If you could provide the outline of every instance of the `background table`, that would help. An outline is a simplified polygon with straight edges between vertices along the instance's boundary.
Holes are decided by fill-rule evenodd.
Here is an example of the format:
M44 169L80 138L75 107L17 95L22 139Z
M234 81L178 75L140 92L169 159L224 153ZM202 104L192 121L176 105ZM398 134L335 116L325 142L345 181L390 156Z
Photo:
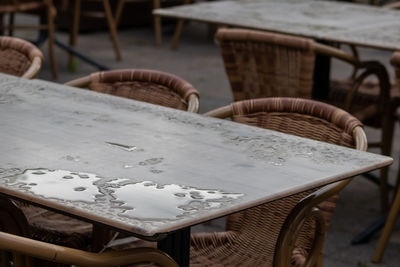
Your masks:
M183 265L188 264L188 258L190 226L299 192L337 181L390 164L391 158L222 120L207 117L108 95L37 80L26 80L0 74L0 151L0 193L81 218L85 220L132 233L142 238L159 241L171 253L183 251L182 258L175 258ZM183 242L168 248L169 240L177 236L183 237Z
M306 37L325 43L340 43L389 50L400 50L400 20L399 11L371 6L341 2L308 0L239 0L237 1L227 1L205 2L194 4L153 10L153 14L157 16L178 18L215 24L282 33ZM315 66L313 98L323 100L327 98L329 94L330 57L317 54ZM175 33L174 40L178 41L180 33Z
M388 50L400 50L400 20L399 11L371 6L341 2L309 0L239 0L237 1L227 1L205 2L168 8L157 9L153 11L154 15L184 19L216 24L283 33L307 37L323 41L343 43Z

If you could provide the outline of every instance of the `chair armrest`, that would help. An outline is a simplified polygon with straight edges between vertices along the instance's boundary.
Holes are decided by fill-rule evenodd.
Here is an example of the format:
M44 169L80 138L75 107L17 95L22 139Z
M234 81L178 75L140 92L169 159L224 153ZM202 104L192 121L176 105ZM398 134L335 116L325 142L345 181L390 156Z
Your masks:
M15 252L33 257L55 262L67 264L73 264L81 266L116 266L136 263L151 262L158 264L159 266L174 267L178 267L175 261L162 251L152 248L137 248L120 251L105 252L101 254L89 252L51 244L11 234L0 232L0 249L2 250Z
M232 115L232 109L231 105L227 105L227 106L220 107L216 109L214 109L203 114L203 115L212 117L224 119L224 118L231 117Z
M31 79L35 78L38 74L41 68L42 64L42 58L38 56L36 56L35 58L34 56L32 63L28 69L22 76L22 78Z
M384 107L389 103L390 99L390 89L391 87L388 74L385 66L378 62L374 61L370 61L366 62L361 62L359 69L365 69L359 76L355 78L353 86L351 90L348 94L346 98L345 105L345 109L351 113L351 108L354 98L365 79L372 75L376 76L378 78L380 90L379 93L379 97L378 101L379 101L378 107Z
M274 258L274 266L277 267L290 266L290 262L293 250L300 233L306 220L312 218L315 222L315 234L310 253L309 254L303 267L308 267L315 266L319 259L324 243L326 228L326 223L322 211L317 208L317 205L337 194L352 180L350 179L328 185L320 189L299 201L297 205L295 206L287 217L281 229L277 242Z
M91 78L90 75L86 76L69 81L63 84L65 85L74 87L83 88L88 86L91 81Z
M400 9L400 2L394 2L392 3L391 3L383 5L384 8L395 9Z
M195 94L190 94L188 98L188 107L187 111L190 112L194 113L198 113L199 107L199 99L197 95Z

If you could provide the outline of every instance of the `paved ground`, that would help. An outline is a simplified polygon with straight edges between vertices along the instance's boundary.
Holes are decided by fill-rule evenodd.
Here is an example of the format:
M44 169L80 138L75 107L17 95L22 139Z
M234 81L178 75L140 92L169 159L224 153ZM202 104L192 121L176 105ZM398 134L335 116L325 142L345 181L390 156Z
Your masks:
M123 61L116 61L107 32L101 33L80 34L77 49L113 69L122 68L146 68L160 70L175 74L192 83L200 92L200 113L229 103L233 100L224 70L218 47L207 38L207 28L205 24L190 23L185 26L179 49L175 51L169 50L169 43L173 28L164 27L164 41L161 47L155 46L151 28L143 28L120 30L119 37L123 55ZM377 265L370 262L377 242L378 235L376 235L366 244L355 246L350 245L351 239L380 216L379 211L379 196L378 189L375 185L361 177L357 177L342 193L326 241L324 261L326 266L400 266L400 225L398 224L386 251L382 264ZM96 69L80 61L76 72L72 73L68 71L67 62L67 54L57 47L57 60L60 76L56 82L63 82L95 72ZM362 50L362 57L376 58L387 63L391 53L371 50ZM48 62L44 63L43 69L39 76L39 79L52 80ZM335 75L341 76L349 71L344 66L335 62L334 67ZM373 138L379 136L379 132L367 128L368 138ZM211 223L211 228L216 229L221 228L222 222ZM61 40L67 40L67 35L63 33L57 33L57 37ZM396 174L397 163L395 163L391 175L392 180ZM21 36L35 38L31 33L18 33ZM42 48L47 58L47 49L45 44ZM396 144L395 153L400 149ZM397 128L396 138L400 135Z

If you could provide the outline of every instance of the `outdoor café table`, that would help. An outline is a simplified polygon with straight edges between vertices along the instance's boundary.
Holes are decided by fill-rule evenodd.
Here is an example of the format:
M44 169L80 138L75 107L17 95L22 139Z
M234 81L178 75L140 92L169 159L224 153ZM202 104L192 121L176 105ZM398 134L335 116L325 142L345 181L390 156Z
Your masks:
M340 43L387 50L400 50L400 11L358 4L330 1L304 0L239 0L237 1L222 1L204 2L154 10L152 14L164 17L170 17L222 25L275 32L311 38L321 42ZM318 55L315 70L319 74L314 76L315 88L329 88L329 78L330 64L329 57ZM313 92L315 98L323 99L327 97L329 90Z
M92 223L131 233L145 239L158 241L159 247L175 258L181 266L188 266L189 257L190 227L197 224L303 191L331 183L390 164L392 159L387 157L227 121L167 108L109 95L38 80L26 80L0 74L0 195L15 198L83 219Z

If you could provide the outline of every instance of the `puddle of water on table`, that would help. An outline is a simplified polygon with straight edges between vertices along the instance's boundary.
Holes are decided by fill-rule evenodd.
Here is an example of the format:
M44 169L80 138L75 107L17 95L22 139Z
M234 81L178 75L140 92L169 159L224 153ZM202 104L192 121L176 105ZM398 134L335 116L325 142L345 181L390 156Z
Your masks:
M95 174L80 172L73 172L65 170L29 169L21 173L6 177L6 184L22 188L36 195L49 199L58 199L63 201L92 203L108 201L107 200L111 201L111 208L116 215L145 221L148 220L174 220L206 210L220 208L225 205L240 198L244 194L236 193L228 193L220 190L208 189L201 189L188 186L173 184L160 184L150 181L135 182L128 178L108 179L103 179ZM87 206L91 209L96 207L95 203L93 206Z

